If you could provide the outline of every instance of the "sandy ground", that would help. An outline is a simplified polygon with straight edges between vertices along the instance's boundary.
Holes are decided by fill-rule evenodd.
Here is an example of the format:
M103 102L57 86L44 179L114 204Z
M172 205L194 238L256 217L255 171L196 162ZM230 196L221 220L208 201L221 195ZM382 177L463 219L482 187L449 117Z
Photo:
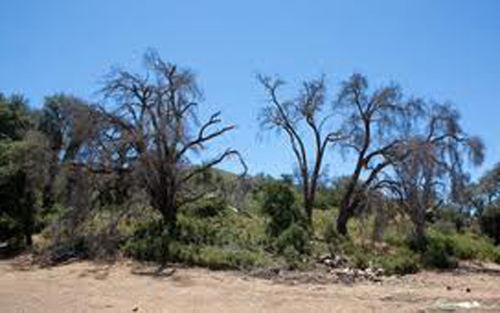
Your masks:
M284 284L231 272L217 272L200 269L167 269L159 274L153 269L130 263L107 265L82 262L42 269L38 268L22 269L13 266L12 261L0 261L0 312L6 313L15 312L208 312L302 312L434 312L449 311L472 312L500 312L500 269L477 272L449 273L439 273L425 272L400 278L389 278L380 283L331 284L327 285L311 284Z

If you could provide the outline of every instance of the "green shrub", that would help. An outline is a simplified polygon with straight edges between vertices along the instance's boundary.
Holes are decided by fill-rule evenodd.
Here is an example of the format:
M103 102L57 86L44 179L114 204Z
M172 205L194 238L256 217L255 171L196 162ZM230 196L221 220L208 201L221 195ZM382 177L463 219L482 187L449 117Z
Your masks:
M177 241L187 244L212 245L216 243L218 235L221 226L218 219L210 218L199 218L187 215L179 214L178 219L178 232Z
M139 225L138 226L131 238L129 238L122 247L123 252L128 256L145 261L150 261L165 262L169 260L171 256L171 240L162 220L155 220Z
M351 260L351 265L355 268L363 270L367 269L371 265L372 261L375 258L370 254L365 252L364 249L357 249L349 256Z
M484 234L488 236L494 240L495 244L500 244L500 205L491 205L486 208L480 217L480 224L481 230Z
M456 267L458 260L472 260L491 261L498 262L500 253L499 247L494 246L490 239L473 233L458 233L446 234L434 229L429 229L427 239L427 246L423 256L425 265L432 267L443 268L451 268Z
M202 218L214 217L221 214L227 210L227 205L224 200L220 197L210 196L196 202L194 206L187 211L195 216Z
M12 217L6 214L0 214L0 242L6 241L11 242L18 241L22 242L22 225Z
M266 265L267 263L266 257L262 251L234 250L216 246L201 246L193 244L185 244L165 238L159 238L156 240L149 241L142 240L132 242L127 244L124 249L127 254L140 260L154 261L159 262L176 262L190 265L207 267L211 269L249 269L254 267Z
M338 249L339 249L337 253L342 255L347 256L350 261L350 266L360 269L367 269L376 258L375 252L369 247L356 243L350 239L345 237L340 237Z
M281 233L281 234L275 241L278 252L283 253L287 249L291 248L299 254L308 254L311 252L310 237L309 232L303 227L296 223L294 223Z
M453 244L453 240L448 236L441 233L429 231L429 234L427 238L425 249L422 253L422 259L423 263L426 267L444 269L448 269L457 267L458 263L455 253Z
M266 264L265 255L261 252L254 252L246 250L230 250L212 246L208 246L201 249L196 265L203 266L214 269L250 269L258 266L262 266Z
M201 218L189 215L179 214L178 221L178 236L177 240L186 244L209 245L225 246L232 248L255 250L264 247L269 237L265 234L265 220L261 218L260 219L230 211L225 214L207 218Z
M420 265L420 256L408 248L403 247L401 248L397 248L394 252L384 255L379 258L377 263L384 269L384 273L389 275L396 274L402 275L415 273L419 271Z
M347 241L349 241L347 237L341 235L336 231L335 226L331 223L326 226L324 233L324 238L328 245L329 251L332 255L343 254L347 253L345 252L347 251L343 251L345 247L344 246Z
M333 222L337 213L337 208L325 210L316 210L313 215L313 227L314 233L317 238L322 238L327 240L327 233L335 230L333 226Z
M500 247L494 245L491 239L477 234L471 233L465 233L461 234L454 234L450 236L452 242L454 254L458 259L467 260L472 259L484 261L492 261L496 262L499 260L500 252Z
M279 183L270 183L265 186L264 193L264 198L262 207L264 214L268 215L270 219L267 229L268 234L273 237L277 237L294 223L301 223L304 218L301 211L296 204L295 196L290 186Z
M204 218L188 214L180 213L178 220L178 236L174 238L169 237L161 220L153 220L138 226L132 237L127 240L122 249L126 255L142 260L161 262L176 262L190 265L207 267L213 269L246 269L270 263L264 251L265 235L264 224L246 216L231 213Z
M471 221L470 216L469 216L463 212L461 212L455 208L445 207L439 211L439 219L436 220L434 224L436 225L441 232L448 234L452 234L452 233L465 231L467 227L470 227Z
M271 183L266 185L264 190L263 211L270 219L266 227L266 231L270 238L270 244L279 254L283 255L289 264L294 267L303 259L302 255L311 253L311 234L305 222L305 217L301 209L295 204L295 196L290 185L279 183Z

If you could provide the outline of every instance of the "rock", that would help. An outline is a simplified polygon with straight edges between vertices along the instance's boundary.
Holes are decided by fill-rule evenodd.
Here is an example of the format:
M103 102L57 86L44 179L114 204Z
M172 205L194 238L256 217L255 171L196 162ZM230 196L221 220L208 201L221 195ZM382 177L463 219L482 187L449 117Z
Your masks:
M140 308L136 307L131 310L134 312L138 312L139 309Z
M344 257L336 255L334 256L327 255L327 256L320 257L318 262L328 267L334 268L346 266L349 263L347 259Z
M376 276L383 276L384 272L385 271L381 268L377 268L375 271Z
M469 292L470 294L471 290L470 288L466 288L465 290L468 294Z
M480 309L482 306L481 302L475 301L455 301L439 299L433 307L433 309L436 309L440 311L452 311L450 312L468 310Z

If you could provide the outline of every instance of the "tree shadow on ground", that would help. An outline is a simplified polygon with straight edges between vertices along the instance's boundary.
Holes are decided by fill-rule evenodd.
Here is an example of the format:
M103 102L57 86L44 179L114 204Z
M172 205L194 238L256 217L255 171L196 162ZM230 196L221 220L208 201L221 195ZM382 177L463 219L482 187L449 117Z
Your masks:
M23 249L17 248L19 249L14 249L6 247L7 248L0 248L0 260L10 260L15 258L22 254L25 250Z
M147 276L160 279L163 278L167 278L172 276L177 270L176 268L167 268L166 266L162 265L155 267L151 266L147 266L141 265L143 266L135 266L131 271L132 274L142 276Z
M85 278L90 276L98 280L104 280L108 278L112 268L112 264L109 264L105 265L98 265L91 269L87 269L82 272L79 276L81 278Z
M487 264L475 263L471 263L469 264L464 264L459 266L454 272L455 274L460 275L483 274L494 276L500 276L500 265L496 264Z

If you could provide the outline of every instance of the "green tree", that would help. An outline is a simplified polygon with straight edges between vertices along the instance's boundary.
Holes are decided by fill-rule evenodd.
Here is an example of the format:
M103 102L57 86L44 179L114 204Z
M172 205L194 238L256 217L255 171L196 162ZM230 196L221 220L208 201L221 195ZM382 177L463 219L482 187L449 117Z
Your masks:
M47 173L44 178L43 187L43 196L42 207L47 210L54 205L56 198L54 186L57 177L64 174L66 178L66 184L64 184L64 200L65 204L70 204L72 200L76 177L70 163L77 161L82 152L87 153L93 134L97 133L95 122L91 117L91 109L89 104L83 100L73 96L62 94L57 94L45 98L44 105L39 115L38 122L38 130L44 134L48 141L48 148L47 152L49 157L45 165L47 169Z
M16 95L9 97L0 94L0 228L1 240L5 240L23 236L25 244L29 246L32 244L32 234L34 230L35 202L33 183L29 177L30 172L28 166L29 156L28 156L30 141L26 139L31 125L27 100L21 96Z

